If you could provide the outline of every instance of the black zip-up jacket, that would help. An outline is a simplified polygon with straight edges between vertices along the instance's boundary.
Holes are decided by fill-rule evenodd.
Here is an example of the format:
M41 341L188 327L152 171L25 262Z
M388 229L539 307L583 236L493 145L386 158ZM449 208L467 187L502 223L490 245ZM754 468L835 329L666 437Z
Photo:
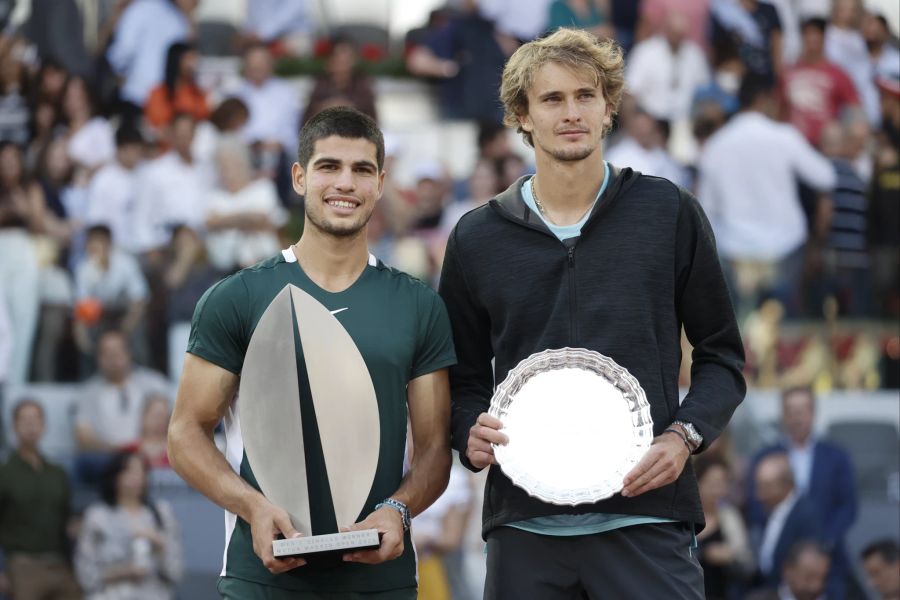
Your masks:
M479 414L488 410L495 383L491 362L494 358L497 384L523 359L546 348L581 347L609 356L638 379L649 400L656 436L677 419L692 423L704 438L702 451L720 434L745 394L743 346L717 255L712 230L695 197L663 178L645 176L628 168L611 170L611 180L578 237L561 243L523 201L521 194L524 177L486 205L464 215L448 240L439 289L450 315L458 361L450 370L452 397L452 443L466 467L476 470L465 456L469 433ZM496 465L491 467L486 485L483 515L483 536L499 525L539 516L596 512L656 516L704 525L695 476L689 463L674 483L629 499L618 495L594 504L559 506L541 502L513 484ZM679 406L678 376L681 360L680 333L682 324L694 348L690 391Z

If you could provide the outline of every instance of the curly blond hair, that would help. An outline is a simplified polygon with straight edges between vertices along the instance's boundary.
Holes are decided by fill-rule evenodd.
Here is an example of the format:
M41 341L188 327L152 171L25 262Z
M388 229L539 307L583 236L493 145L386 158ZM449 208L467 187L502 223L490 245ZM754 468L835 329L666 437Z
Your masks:
M500 98L504 108L504 124L517 130L529 145L533 146L532 135L521 128L519 117L528 111L527 91L533 83L536 72L550 61L575 70L591 72L595 78L595 84L600 88L613 116L617 114L624 90L624 59L622 49L614 40L608 39L601 40L584 30L568 28L562 28L547 37L524 44L510 57L503 71L500 93Z

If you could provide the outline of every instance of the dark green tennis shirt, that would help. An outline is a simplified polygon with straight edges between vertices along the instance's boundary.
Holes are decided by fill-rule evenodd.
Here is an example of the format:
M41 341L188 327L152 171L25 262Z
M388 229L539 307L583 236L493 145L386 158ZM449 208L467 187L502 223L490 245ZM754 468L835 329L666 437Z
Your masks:
M396 492L402 479L407 429L407 384L412 379L455 364L451 330L444 303L429 286L370 257L369 263L355 283L340 293L327 292L310 280L289 250L222 280L207 291L194 309L188 352L240 375L250 339L260 318L276 295L291 284L310 294L336 317L355 343L369 371L377 398L380 423L380 447L375 478L360 520L369 514L377 502ZM222 575L286 589L325 592L374 592L416 586L416 566L411 540L407 534L402 557L376 566L348 563L323 570L304 566L281 575L271 575L253 552L249 524L229 512L226 516L226 552ZM315 350L302 348L295 332L295 339L305 453L313 535L337 531L315 419L308 419L311 400L303 353ZM226 458L241 477L259 489L243 449L238 416L234 403L225 418ZM334 364L334 377L340 377L341 364Z

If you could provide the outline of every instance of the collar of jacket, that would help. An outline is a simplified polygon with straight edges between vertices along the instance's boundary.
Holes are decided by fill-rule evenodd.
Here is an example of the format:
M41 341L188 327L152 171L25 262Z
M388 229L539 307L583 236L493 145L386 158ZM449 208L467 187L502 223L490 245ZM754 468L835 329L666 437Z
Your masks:
M527 227L539 230L549 235L553 235L542 219L534 213L524 201L521 191L523 184L533 175L526 175L521 177L508 188L490 201L490 206L507 219ZM610 164L610 180L600 199L594 206L591 214L582 229L582 233L597 219L599 215L608 210L618 199L639 178L640 173L628 167L620 168Z

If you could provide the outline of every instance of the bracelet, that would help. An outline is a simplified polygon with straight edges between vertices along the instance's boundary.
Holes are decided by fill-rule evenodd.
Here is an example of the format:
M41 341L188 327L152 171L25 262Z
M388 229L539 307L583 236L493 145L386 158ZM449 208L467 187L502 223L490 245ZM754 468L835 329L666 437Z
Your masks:
M392 498L387 498L375 505L374 510L377 510L383 507L389 507L399 512L403 528L404 531L408 531L411 524L411 516L407 506L403 503Z
M688 449L690 455L694 451L689 442L686 435L682 432L675 428L671 427L665 429L663 433L669 432L675 434L681 438L683 442Z

